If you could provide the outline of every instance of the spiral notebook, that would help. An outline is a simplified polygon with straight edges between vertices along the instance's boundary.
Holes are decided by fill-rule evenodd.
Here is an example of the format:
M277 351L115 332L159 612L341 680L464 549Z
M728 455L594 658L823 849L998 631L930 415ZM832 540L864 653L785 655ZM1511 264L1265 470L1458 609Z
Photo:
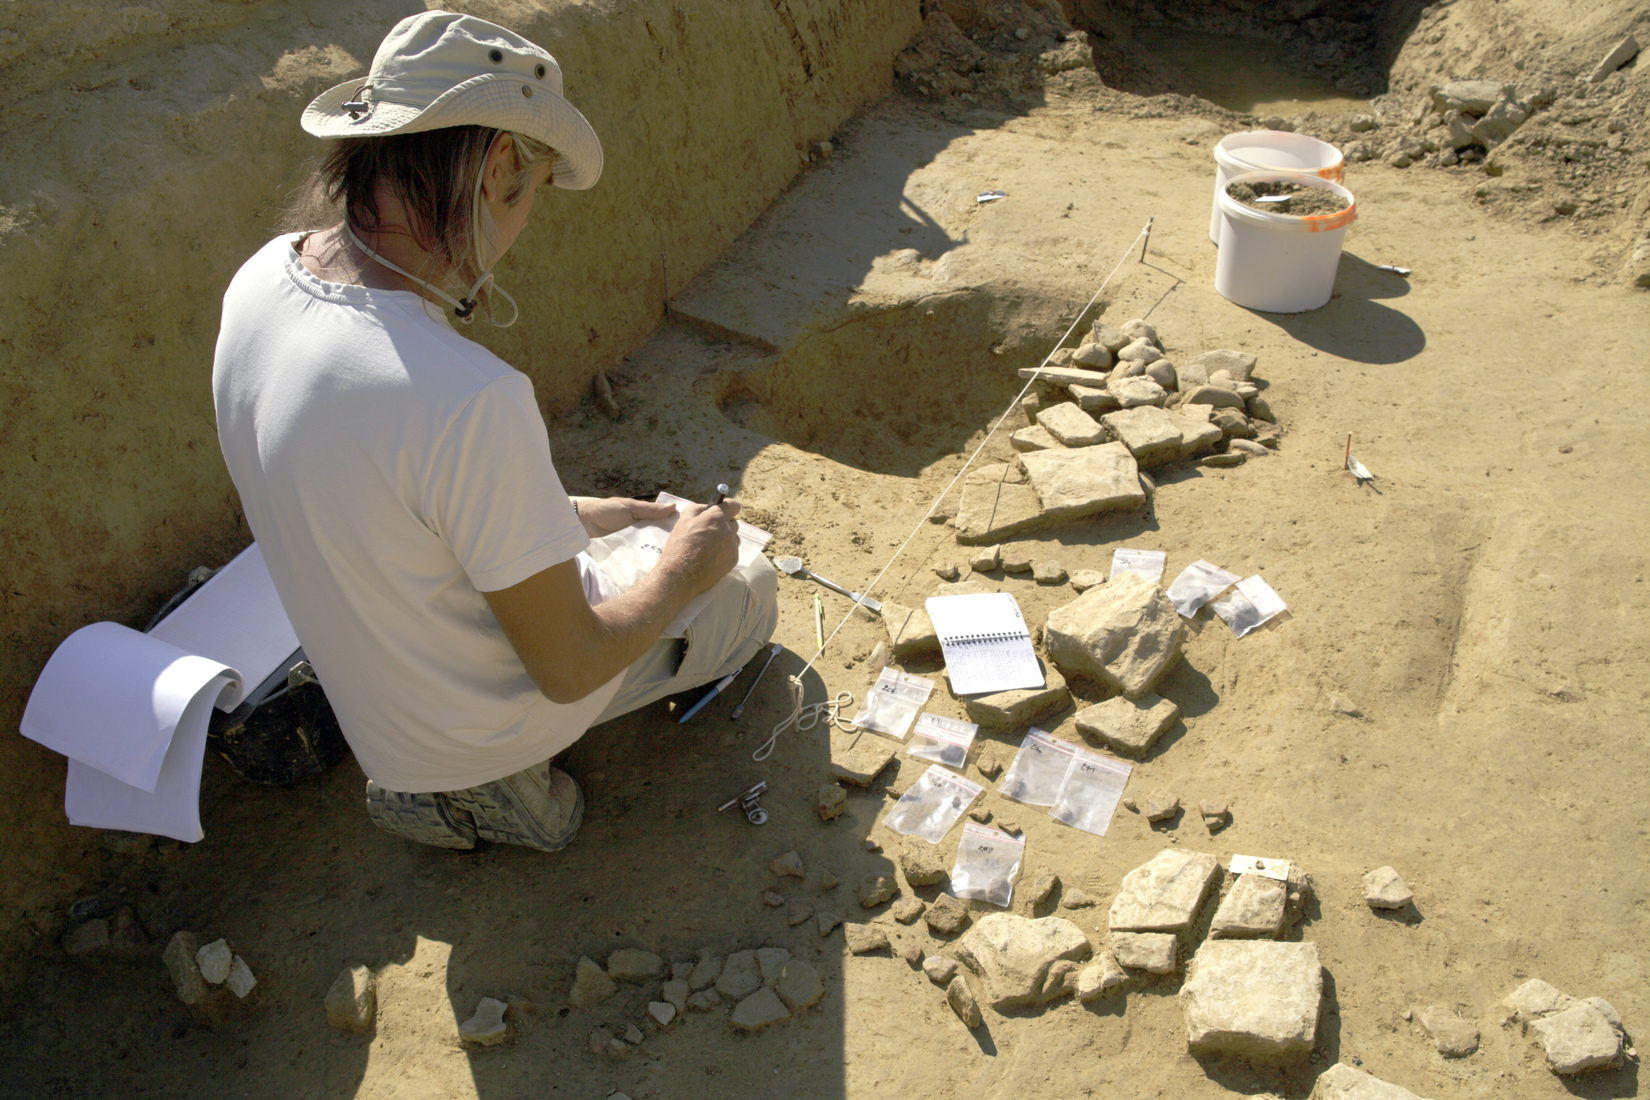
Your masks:
M943 651L952 692L957 695L982 694L1014 689L1041 688L1045 682L1024 618L1010 593L993 593L930 597L925 604Z

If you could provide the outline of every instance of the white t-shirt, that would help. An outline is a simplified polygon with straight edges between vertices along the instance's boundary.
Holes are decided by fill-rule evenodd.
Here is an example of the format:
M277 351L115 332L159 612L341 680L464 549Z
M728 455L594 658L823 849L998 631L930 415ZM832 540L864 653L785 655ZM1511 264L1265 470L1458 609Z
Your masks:
M552 463L547 433L528 378L454 330L415 294L324 282L302 267L289 234L270 242L242 267L227 290L212 377L220 443L247 517L288 614L363 771L384 788L406 792L453 790L490 781L542 762L577 739L614 696L622 675L573 704L556 704L537 690L483 597L580 554L589 542Z

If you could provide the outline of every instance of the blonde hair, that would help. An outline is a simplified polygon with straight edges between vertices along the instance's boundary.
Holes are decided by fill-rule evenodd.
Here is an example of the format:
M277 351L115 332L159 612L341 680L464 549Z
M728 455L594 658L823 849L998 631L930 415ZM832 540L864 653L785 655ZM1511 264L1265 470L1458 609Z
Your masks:
M278 223L283 231L315 231L335 224L340 215L356 232L375 232L382 227L376 188L385 182L407 211L409 229L416 243L431 257L431 269L420 274L433 284L472 284L483 275L478 244L485 227L478 224L480 205L478 182L487 154L498 136L509 132L514 144L515 168L502 199L511 206L526 196L536 170L555 155L551 145L525 135L481 126L458 126L406 134L337 139L321 158ZM491 286L479 291L484 304Z

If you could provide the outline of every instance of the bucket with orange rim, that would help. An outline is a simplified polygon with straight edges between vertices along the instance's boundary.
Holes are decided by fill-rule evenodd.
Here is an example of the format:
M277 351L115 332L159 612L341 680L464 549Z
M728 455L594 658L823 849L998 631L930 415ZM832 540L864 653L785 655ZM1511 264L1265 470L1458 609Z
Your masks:
M1264 312L1293 313L1316 309L1331 299L1346 230L1357 217L1354 194L1338 183L1313 174L1263 171L1235 175L1229 183L1291 182L1299 186L1327 190L1346 199L1347 208L1331 214L1296 215L1257 210L1230 197L1223 186L1217 197L1220 243L1215 276L1216 291L1237 305Z
M1211 211L1210 239L1219 245L1219 199L1232 178L1247 172L1274 170L1305 173L1338 183L1344 183L1345 165L1343 154L1334 146L1310 136L1284 131L1260 130L1229 134L1218 143L1214 150L1217 172Z

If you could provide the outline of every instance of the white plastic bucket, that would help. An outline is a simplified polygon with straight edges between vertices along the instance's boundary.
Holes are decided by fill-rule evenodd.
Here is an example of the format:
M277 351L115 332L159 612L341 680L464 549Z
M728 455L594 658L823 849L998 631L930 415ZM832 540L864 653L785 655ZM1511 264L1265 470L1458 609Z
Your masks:
M1217 171L1211 210L1210 238L1218 246L1220 242L1220 209L1219 198L1232 178L1247 172L1270 170L1307 173L1338 183L1344 183L1345 171L1344 156L1335 146L1305 135L1283 131L1260 130L1229 134L1213 148Z
M1346 229L1356 218L1356 205L1352 193L1336 182L1303 173L1270 171L1235 175L1230 182L1290 181L1298 185L1328 190L1348 200L1347 209L1332 214L1300 215L1273 213L1254 209L1231 198L1223 188L1217 196L1221 235L1214 282L1218 293L1240 306L1265 312L1296 313L1315 309L1327 303L1332 295Z

